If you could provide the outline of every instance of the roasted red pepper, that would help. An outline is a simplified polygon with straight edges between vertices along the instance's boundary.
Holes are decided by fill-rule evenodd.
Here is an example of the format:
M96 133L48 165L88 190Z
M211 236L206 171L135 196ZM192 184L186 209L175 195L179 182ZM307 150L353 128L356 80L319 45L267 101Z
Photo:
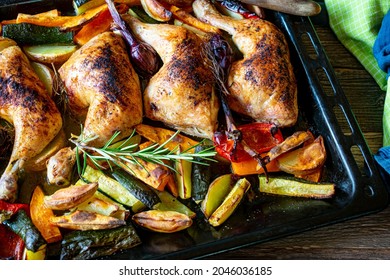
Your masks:
M250 147L259 154L269 151L273 147L277 144L283 142L283 136L279 128L272 124L266 123L250 123L238 127L238 129L241 133L242 138L246 143ZM236 148L234 150L234 140L228 138L227 131L215 132L213 140L217 153L223 157L233 162L242 162L251 159L251 157L244 149L242 145L238 140Z
M0 259L22 259L24 251L24 243L21 237L20 237L6 226L1 224L0 225ZM21 209L22 209L29 213L29 204L10 203L0 200L0 214L8 215L12 215Z

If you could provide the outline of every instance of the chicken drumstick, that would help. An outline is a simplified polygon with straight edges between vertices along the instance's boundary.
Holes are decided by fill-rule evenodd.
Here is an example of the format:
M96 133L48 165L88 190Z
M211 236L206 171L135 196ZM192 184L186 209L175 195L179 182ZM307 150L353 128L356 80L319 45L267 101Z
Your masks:
M12 202L17 198L18 187L17 183L19 170L23 165L29 159L40 153L53 139L59 132L62 126L62 117L53 100L49 97L43 84L33 70L27 58L18 46L12 46L5 49L0 52L0 117L14 125L15 133L14 145L10 159L5 171L0 178L0 199Z
M68 97L70 109L81 118L85 117L84 129L83 133L86 138L95 138L88 144L98 146L102 146L109 140L116 131L120 131L122 137L126 137L131 134L133 126L142 122L142 100L139 77L135 72L130 62L124 42L119 35L117 35L112 32L105 32L95 37L72 55L67 62L64 63L59 70L60 76L64 83Z
M233 62L228 78L228 85L230 93L227 97L230 108L237 112L251 117L258 122L270 122L282 127L294 125L297 120L298 113L297 96L297 85L290 59L290 55L287 43L283 33L273 24L263 19L247 19L239 20L220 14L208 0L195 0L193 4L194 13L198 18L226 31L231 35L234 42L243 55L243 59Z
M163 65L160 69L150 80L144 92L144 107L145 113L148 118L162 122L171 127L179 130L190 135L211 139L217 127L217 118L219 107L218 99L214 91L215 80L210 68L206 64L205 59L202 55L203 40L193 33L182 27L165 24L149 24L143 23L133 17L127 15L123 17L129 24L135 35L153 47L161 57Z

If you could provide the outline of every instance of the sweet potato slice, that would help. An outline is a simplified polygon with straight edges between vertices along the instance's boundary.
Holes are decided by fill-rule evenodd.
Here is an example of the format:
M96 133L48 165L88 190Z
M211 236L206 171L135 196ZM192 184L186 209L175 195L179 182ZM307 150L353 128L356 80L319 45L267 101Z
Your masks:
M168 183L170 179L171 172L165 166L149 162L139 159L138 161L142 166L128 162L123 162L122 168L142 181L155 189L162 191Z
M34 15L19 13L16 19L17 23L28 23L37 25L41 26L52 27L59 27L63 31L68 31L80 28L87 23L96 17L102 12L107 9L107 5L105 4L89 10L84 13L80 15L74 16L65 16L41 15L40 14Z
M175 6L171 6L170 8L170 12L172 12L174 18L185 24L187 24L196 28L204 32L215 33L221 33L220 29L217 28L211 25L201 21L183 9L179 8Z
M51 243L59 241L62 239L62 234L57 226L50 223L50 219L55 216L54 215L53 211L44 205L44 201L45 195L39 185L34 190L30 203L30 215L33 223L37 228L47 243Z
M237 175L242 176L256 174L263 174L264 170L260 165L257 160L256 160L252 158L252 159L246 161L236 162L232 162L231 165L233 173ZM268 172L276 172L280 171L280 169L276 160L272 160L266 165L267 171Z
M97 35L109 30L113 21L112 17L108 9L101 12L98 16L88 23L82 27L80 31L78 31L74 38L75 43L82 45L86 43L91 39ZM129 8L125 5L117 5L117 9L119 13L124 13Z
M143 124L138 124L135 128L138 134L153 142L161 145L165 142L175 134L175 132L171 130L163 128L155 127ZM179 145L182 151L190 152L194 150L188 150L192 147L200 143L180 134L177 134L165 147L170 150L177 149Z

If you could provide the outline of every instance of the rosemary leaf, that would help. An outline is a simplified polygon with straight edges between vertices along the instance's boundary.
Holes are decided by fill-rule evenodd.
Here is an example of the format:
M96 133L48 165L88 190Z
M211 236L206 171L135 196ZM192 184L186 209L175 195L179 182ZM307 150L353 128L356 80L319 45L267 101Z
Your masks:
M81 178L87 163L87 157L98 169L104 169L102 162L106 162L111 169L115 166L131 171L131 165L137 166L145 169L143 162L147 162L161 165L166 167L175 172L176 171L169 162L175 162L178 160L185 160L204 165L209 165L205 162L202 162L196 159L203 159L210 162L217 161L213 158L216 154L214 147L209 148L199 152L189 152L195 150L195 146L202 144L202 142L189 148L183 152L180 151L180 145L177 145L172 151L166 147L180 132L176 132L167 140L161 144L153 144L139 151L139 145L129 140L136 135L134 129L130 136L119 145L114 144L121 132L115 132L105 144L102 148L90 146L87 143L97 138L95 137L86 138L82 133L78 136L72 135L70 140L76 147L76 152L77 170ZM80 154L83 154L83 160L81 159Z

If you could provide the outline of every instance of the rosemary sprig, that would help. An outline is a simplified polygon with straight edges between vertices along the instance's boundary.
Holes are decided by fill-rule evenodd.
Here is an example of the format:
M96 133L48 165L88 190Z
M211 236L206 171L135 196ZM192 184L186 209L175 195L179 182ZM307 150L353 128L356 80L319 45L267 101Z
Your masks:
M162 144L154 144L141 150L138 143L132 143L131 138L135 136L135 129L130 136L124 140L120 145L115 145L117 139L121 132L115 132L103 147L97 147L89 146L88 143L97 138L85 138L82 132L79 136L72 135L70 140L75 146L77 170L81 178L86 168L88 159L99 169L106 169L103 164L106 163L111 170L115 166L122 167L125 165L127 170L129 166L125 163L129 163L144 168L142 162L143 161L162 165L176 172L168 162L173 162L179 160L184 160L208 166L208 162L199 161L196 159L205 159L210 162L217 161L213 158L216 154L214 146L195 153L195 147L204 143L202 142L197 144L184 151L180 152L179 145L174 149L170 150L164 146L168 145L181 131L176 132L166 141ZM194 152L190 152L192 149Z

